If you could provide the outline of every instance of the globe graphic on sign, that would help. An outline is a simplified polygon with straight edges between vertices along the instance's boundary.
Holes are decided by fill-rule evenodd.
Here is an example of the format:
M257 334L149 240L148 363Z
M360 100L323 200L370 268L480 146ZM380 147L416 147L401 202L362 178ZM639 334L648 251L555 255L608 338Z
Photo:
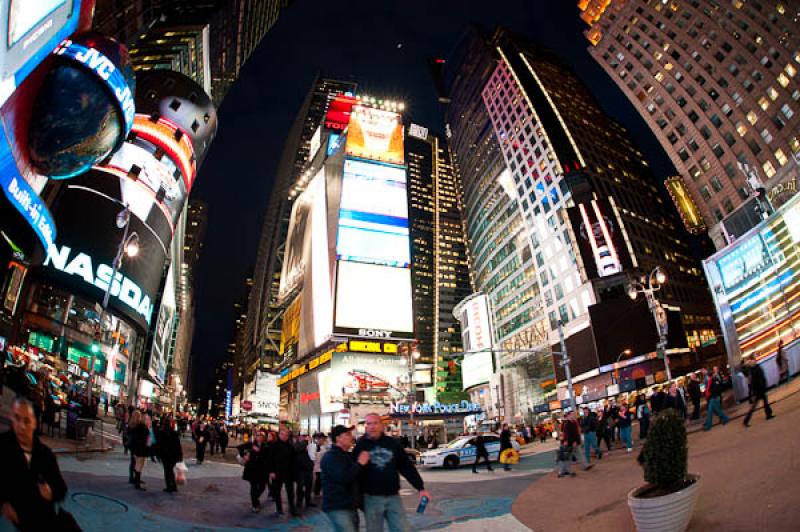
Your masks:
M94 72L76 62L58 58L52 69L46 75L32 110L28 136L30 162L36 171L51 178L62 179L72 177L86 171L93 165L109 156L121 143L124 135L123 120L114 97L110 90ZM74 42L96 49L111 60L123 74L133 89L133 76L127 53L123 46L112 39L95 35L88 35L81 38L75 38Z

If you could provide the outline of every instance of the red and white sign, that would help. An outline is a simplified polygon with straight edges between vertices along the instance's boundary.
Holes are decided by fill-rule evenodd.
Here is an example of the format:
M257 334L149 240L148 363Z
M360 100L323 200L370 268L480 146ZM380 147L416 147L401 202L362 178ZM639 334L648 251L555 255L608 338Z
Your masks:
M242 401L241 408L241 409L247 411L248 411L252 410L252 406L253 406L252 402L248 400Z

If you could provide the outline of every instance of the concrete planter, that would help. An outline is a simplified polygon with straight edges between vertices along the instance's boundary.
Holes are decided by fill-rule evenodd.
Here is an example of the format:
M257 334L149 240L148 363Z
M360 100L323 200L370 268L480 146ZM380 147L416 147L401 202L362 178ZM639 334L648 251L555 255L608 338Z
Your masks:
M690 474L686 477L694 481L690 486L682 490L665 496L650 498L640 498L636 496L643 490L642 486L633 490L628 494L628 502L638 532L682 532L686 530L691 519L695 503L699 494L700 482L700 475Z

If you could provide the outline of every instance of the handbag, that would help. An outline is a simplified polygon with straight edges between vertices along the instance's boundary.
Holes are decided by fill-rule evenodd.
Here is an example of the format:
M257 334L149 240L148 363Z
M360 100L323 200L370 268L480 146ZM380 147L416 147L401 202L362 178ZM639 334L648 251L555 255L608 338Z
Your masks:
M188 469L184 462L180 462L175 465L174 470L176 482L179 485L186 485Z

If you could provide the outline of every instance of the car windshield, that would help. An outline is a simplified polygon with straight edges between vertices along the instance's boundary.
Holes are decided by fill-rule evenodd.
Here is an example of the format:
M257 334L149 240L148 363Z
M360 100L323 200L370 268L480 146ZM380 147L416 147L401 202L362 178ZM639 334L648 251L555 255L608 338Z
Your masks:
M459 438L455 440L446 445L447 448L455 448L462 447L467 440L468 442L468 438Z

